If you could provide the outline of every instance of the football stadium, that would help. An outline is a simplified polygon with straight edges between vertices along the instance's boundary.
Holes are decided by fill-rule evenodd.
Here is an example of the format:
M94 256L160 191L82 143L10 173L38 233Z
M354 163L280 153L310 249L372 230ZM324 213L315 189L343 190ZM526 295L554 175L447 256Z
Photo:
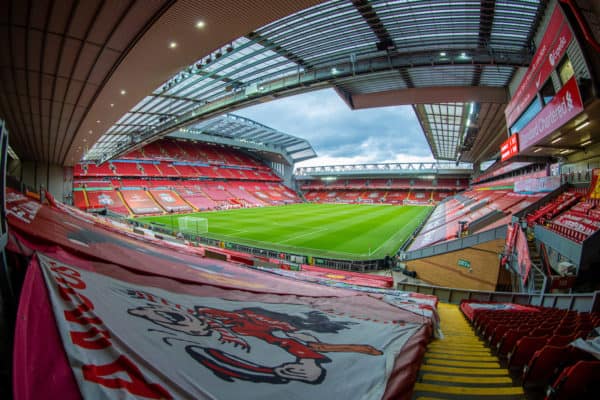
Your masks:
M5 399L447 399L600 399L600 3L592 0L217 0L209 2L190 0L3 0L1 29L0 136L2 211L0 215L0 398Z

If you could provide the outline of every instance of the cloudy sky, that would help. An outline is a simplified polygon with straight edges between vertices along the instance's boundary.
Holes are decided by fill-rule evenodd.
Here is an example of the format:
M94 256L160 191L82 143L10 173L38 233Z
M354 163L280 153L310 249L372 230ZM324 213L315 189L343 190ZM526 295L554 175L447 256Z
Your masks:
M268 102L234 112L283 132L306 139L310 142L318 154L318 158L301 162L297 166L332 165L383 162L408 162L433 161L433 157L417 119L410 106L390 107L352 111L331 88Z

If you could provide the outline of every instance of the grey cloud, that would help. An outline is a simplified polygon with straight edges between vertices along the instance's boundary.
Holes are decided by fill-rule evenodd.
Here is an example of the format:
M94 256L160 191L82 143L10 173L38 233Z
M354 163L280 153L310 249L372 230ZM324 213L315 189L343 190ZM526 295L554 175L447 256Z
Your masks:
M334 157L350 157L363 156L374 162L397 159L398 153L419 157L431 157L431 153L421 128L410 106L381 108L351 111L332 89L328 89L277 100L238 111L237 113L276 129L308 140L320 156Z

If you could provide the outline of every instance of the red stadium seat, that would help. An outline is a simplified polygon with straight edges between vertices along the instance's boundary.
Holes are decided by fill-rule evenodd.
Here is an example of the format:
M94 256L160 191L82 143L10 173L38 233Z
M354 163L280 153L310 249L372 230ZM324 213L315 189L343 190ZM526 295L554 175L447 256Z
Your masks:
M512 351L507 356L509 370L522 370L522 367L527 364L535 352L545 346L550 337L544 336L542 337L526 336L518 340Z
M547 391L546 400L553 400L587 399L600 398L600 361L578 361L577 363L563 370L556 380Z

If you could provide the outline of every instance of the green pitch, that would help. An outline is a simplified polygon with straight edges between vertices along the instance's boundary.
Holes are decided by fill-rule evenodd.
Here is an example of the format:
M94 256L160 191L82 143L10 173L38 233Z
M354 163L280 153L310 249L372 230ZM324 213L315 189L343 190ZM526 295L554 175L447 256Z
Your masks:
M382 258L386 255L393 255L427 215L430 207L416 206L319 204L305 203L292 205L257 208L250 208L187 214L208 219L208 232L202 235L210 238L257 247L311 256L350 259L365 259ZM158 216L137 218L138 221L159 223L178 230L177 218L183 215Z

